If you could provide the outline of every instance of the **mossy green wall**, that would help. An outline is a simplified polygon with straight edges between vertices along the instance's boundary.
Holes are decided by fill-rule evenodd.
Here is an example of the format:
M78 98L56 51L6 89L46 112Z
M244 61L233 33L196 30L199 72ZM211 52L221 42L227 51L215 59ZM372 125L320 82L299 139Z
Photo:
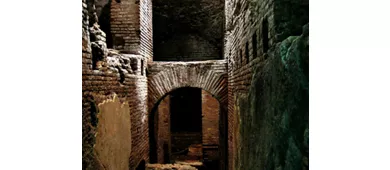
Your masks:
M308 25L304 25L302 36L292 36L277 44L275 49L271 50L270 57L256 68L252 80L249 95L242 95L237 98L236 105L238 109L240 122L239 127L238 156L236 160L235 169L248 170L256 170L260 169L269 170L275 169L280 170L297 170L308 169L308 156L309 100L309 82L308 67L309 63L308 44Z

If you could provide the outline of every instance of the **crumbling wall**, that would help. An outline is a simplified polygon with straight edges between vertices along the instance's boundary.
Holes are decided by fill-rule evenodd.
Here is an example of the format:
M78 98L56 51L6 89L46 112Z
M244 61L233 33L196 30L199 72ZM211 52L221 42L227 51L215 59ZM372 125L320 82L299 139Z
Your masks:
M114 106L110 107L110 113L119 113L126 109L130 115L130 122L125 123L126 126L131 126L131 139L127 139L132 148L129 155L123 153L123 151L115 150L111 153L117 155L116 160L121 160L120 166L116 169L133 169L143 160L148 160L148 152L149 148L148 141L147 110L147 80L145 70L146 65L144 57L140 55L136 55L124 54L119 51L108 49L106 45L105 34L101 29L96 19L90 20L89 16L96 16L96 8L89 6L90 5L94 6L94 1L87 2L83 0L82 53L82 108L83 138L82 142L83 154L83 169L104 169L113 164L107 156L101 157L99 153L104 147L109 148L119 147L117 143L108 142L104 136L96 135L102 125L99 116L100 112L97 106L104 101L112 99L112 95L117 95L118 99L121 103L127 103L128 107L123 108ZM113 119L112 121L120 124L120 121ZM110 145L102 147L101 144ZM126 159L126 163L122 162ZM95 23L88 23L92 21ZM124 168L125 165L129 167Z
M97 155L97 157L101 164L105 169L119 169L123 170L128 169L132 143L131 140L131 126L130 109L128 103L121 103L115 94L112 99L109 99L104 101L98 105L98 109L97 118L98 122L97 125L96 142L94 147Z

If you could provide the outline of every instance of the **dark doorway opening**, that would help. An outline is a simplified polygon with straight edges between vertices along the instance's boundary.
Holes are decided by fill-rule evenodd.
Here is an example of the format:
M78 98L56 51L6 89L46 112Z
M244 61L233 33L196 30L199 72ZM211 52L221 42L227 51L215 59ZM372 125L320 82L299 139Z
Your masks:
M202 100L201 89L193 88L182 88L174 91L170 94L170 116L171 122L170 127L171 127L172 157L175 160L180 160L182 161L190 159L197 160L201 159L202 153L200 152L190 155L188 154L191 147L201 147L202 143Z
M199 169L223 169L224 166L219 165L226 164L227 152L227 133L226 120L221 118L222 114L226 114L226 110L220 108L219 102L213 95L199 88L184 87L175 90L168 93L157 102L153 108L149 118L150 156L150 163L160 163L165 164L169 163L182 164L189 164Z

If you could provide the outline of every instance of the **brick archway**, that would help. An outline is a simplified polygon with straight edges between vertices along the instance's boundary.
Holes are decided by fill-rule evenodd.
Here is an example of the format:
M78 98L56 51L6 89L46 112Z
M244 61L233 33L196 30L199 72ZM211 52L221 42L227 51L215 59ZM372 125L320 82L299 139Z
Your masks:
M156 109L160 102L166 95L175 90L180 88L187 87L199 88L206 91L219 101L220 109L220 133L221 161L220 163L221 169L225 169L227 162L227 125L228 127L227 118L227 100L228 96L227 79L227 63L223 60L212 60L208 61L188 62L153 62L148 65L148 96L149 120L149 124L152 123L154 115L154 109ZM149 131L151 133L155 132Z
M148 70L149 71L148 80L149 112L157 102L158 103L161 98L168 93L176 89L184 87L191 87L200 88L208 92L214 96L223 106L227 106L227 68L226 61L222 60L210 60L212 61L189 62L154 62L149 65Z

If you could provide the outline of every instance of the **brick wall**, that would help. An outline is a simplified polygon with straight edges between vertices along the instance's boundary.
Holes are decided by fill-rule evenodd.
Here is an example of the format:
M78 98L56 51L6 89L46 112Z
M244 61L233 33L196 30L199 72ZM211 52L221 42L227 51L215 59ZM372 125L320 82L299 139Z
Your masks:
M206 60L219 59L220 54L217 47L201 37L196 35L174 35L174 37L165 42L160 43L158 47L156 48L155 53L155 60L158 61L195 61Z
M129 76L124 84L119 84L119 74L110 74L98 73L91 71L83 71L83 98L93 101L96 105L110 98L108 94L114 93L118 95L121 100L129 103L131 118L132 151L129 160L129 167L135 167L142 159L148 160L148 131L146 111L146 78L141 76ZM83 102L83 122L85 133L90 134L92 139L94 133L94 129L86 130L91 121L88 120L91 115L88 103ZM84 144L86 148L88 145L92 145L95 143ZM85 152L93 152L91 149Z
M112 0L111 5L111 31L113 38L113 48L118 50L124 53L136 54L140 54L140 11L139 0L122 0L118 1L116 0Z
M214 98L211 94L203 90L202 91L202 135L202 142L203 144L214 145L218 145L219 143L219 104L218 100Z
M149 97L148 105L151 113L153 107L159 102L164 95L178 88L185 87L193 87L200 88L208 92L216 99L217 99L220 105L219 124L219 138L221 162L221 168L228 162L224 159L227 155L227 134L227 94L227 68L226 61L222 60L212 60L210 61L186 62L153 62L148 64L148 99Z
M275 47L275 45L291 35L299 35L304 24L308 22L308 1L292 0L294 1L275 0L249 1L245 0L234 0L230 1L225 1L225 13L226 25L224 55L228 62L228 131L229 169L238 169L237 164L248 158L242 158L241 161L239 156L241 151L245 146L239 141L241 124L246 122L241 122L239 115L246 114L241 111L247 112L244 108L246 106L239 102L241 98L247 98L249 88L252 84L252 78L255 68L264 64Z
M228 96L229 100L228 109L228 148L229 158L228 163L229 169L235 169L235 165L238 160L238 154L239 146L237 138L239 135L237 129L239 129L239 120L237 110L235 103L235 98L239 95L248 93L248 89L251 81L253 70L252 68L264 60L263 44L261 38L263 35L260 26L263 20L268 20L269 26L269 43L271 46L274 42L273 19L273 0L257 1L255 3L244 0L226 1L225 15L226 19L225 50L225 57L228 61ZM256 56L254 56L253 49L252 36L256 34L255 39L257 41Z
M158 127L157 132L158 136L157 141L157 163L169 163L164 161L166 158L165 159L166 154L170 155L171 151L171 147L170 118L170 97L168 94L160 103L158 107ZM164 150L164 145L167 145L168 152Z
M179 1L175 0L155 0L153 3L153 20L154 33L153 37L154 47L154 61L197 61L215 59L222 59L223 57L222 49L223 45L223 11L224 5L223 1L217 0L183 0Z
M141 0L140 3L140 52L144 57L148 59L148 61L152 61L153 57L153 33L152 6L152 0Z
M131 124L131 151L130 155L127 159L128 169L134 169L140 161L149 159L148 154L149 147L148 143L147 108L147 80L145 72L145 66L141 68L142 62L142 56L136 55L126 55L109 53L101 56L102 67L94 69L92 69L92 52L91 43L89 39L90 34L89 29L87 3L83 0L82 54L82 97L83 103L82 107L83 137L83 169L103 169L103 161L99 161L94 146L96 143L96 132L99 125L99 110L96 106L112 98L116 94L120 103L127 103L129 109ZM125 61L133 61L134 71L126 71L126 68L131 67L129 62L127 66ZM118 62L112 63L113 59ZM103 44L102 48L106 47ZM105 43L103 41L98 43Z
M222 103L227 103L227 82L226 65L226 61L222 60L208 60L210 61L187 62L155 62L149 63L148 68L148 93L150 110L161 98L161 97L177 88L186 87L193 87L200 88L209 92L214 96Z

